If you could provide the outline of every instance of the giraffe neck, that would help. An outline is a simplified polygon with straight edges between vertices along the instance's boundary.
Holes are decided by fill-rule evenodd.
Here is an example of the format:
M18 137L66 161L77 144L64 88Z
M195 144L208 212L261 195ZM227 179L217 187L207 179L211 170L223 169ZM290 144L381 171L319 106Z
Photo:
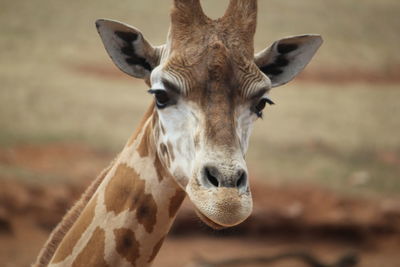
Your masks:
M158 155L154 140L158 123L156 113L150 111L143 121L143 126L131 139L115 161L91 198L78 217L59 244L50 262L50 266L149 266L157 254L181 204L185 196L185 192L177 184L163 165Z

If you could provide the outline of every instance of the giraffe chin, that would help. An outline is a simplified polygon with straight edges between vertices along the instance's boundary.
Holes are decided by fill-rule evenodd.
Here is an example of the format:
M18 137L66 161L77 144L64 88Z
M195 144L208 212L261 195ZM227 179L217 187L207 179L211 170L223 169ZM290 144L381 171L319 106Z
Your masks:
M224 226L217 223L213 221L204 215L196 208L196 210L195 208L196 213L201 220L203 222L208 226L214 229L215 230L220 230L230 227L228 226Z
M217 229L221 229L235 226L241 223L250 216L252 209L252 199L250 191L241 194L236 188L224 188L210 189L199 186L195 183L191 183L186 189L187 194L194 207L199 218L206 224L212 228Z

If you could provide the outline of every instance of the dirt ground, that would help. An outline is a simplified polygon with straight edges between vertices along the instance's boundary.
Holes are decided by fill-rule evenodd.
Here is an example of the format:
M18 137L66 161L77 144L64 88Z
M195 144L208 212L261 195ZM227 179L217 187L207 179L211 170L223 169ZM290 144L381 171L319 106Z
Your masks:
M348 253L354 253L360 263L356 266L373 267L396 267L400 265L400 199L379 197L369 198L340 196L329 191L315 186L303 185L277 186L266 184L256 177L251 178L254 200L254 213L246 222L235 228L217 232L209 229L198 220L187 200L183 205L169 237L162 248L154 266L185 266L199 258L209 261L216 261L247 257L266 257L288 252L303 252L310 253L322 262L332 263ZM54 226L59 222L65 212L79 196L82 191L110 160L114 156L111 152L100 151L78 144L64 144L57 143L45 145L21 145L0 149L0 258L1 266L27 266L32 262ZM244 264L239 266L307 266L297 259L291 259L269 264L249 265Z

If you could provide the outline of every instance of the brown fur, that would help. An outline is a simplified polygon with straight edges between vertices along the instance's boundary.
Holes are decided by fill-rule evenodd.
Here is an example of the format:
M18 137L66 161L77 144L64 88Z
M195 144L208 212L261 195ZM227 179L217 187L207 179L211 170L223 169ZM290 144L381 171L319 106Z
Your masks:
M136 266L136 259L140 256L140 252L139 251L140 245L136 239L135 233L131 230L126 228L120 228L122 229L118 229L114 230L115 239L116 243L116 249L119 255L120 255L124 258L134 266Z
M156 244L153 249L152 253L149 258L148 261L148 263L150 263L154 260L160 249L164 241L165 237L165 236L161 238Z
M111 179L105 190L105 198L104 200L107 211L113 211L117 215L123 211L128 209L132 210L137 207L137 206L140 201L140 197L144 194L145 182L144 180L140 179L138 175L134 169L130 167L125 164L120 164L117 168L114 175Z
M199 0L174 0L174 7L171 12L171 27L170 32L172 39L172 46L176 48L181 44L180 41L184 38L190 38L197 35L196 33L200 33L202 27L204 27L210 19L205 16L200 4Z
M108 265L105 261L104 257L105 239L105 231L97 226L92 236L83 250L79 254L73 263L71 267L95 266L98 267L108 267Z
M221 24L225 31L229 37L229 42L227 42L229 48L235 50L240 51L245 58L249 59L253 59L254 51L254 46L253 42L256 29L257 15L257 0L231 0L227 10L224 16L221 20Z
M172 50L176 50L180 54L191 54L192 57L188 57L182 62L189 60L193 62L197 60L198 56L193 56L202 52L198 49L204 49L211 43L216 40L213 38L217 36L232 53L232 56L238 58L243 57L249 60L253 60L254 54L254 48L253 41L256 28L257 12L257 0L231 0L227 10L222 18L214 20L209 19L202 10L200 5L199 0L175 0L175 6L171 13L171 34ZM180 64L181 67L185 67L185 64ZM181 75L181 69L177 72Z
M176 217L175 216L176 214L183 201L186 196L186 192L180 189L178 189L175 194L171 199L169 207L169 214L170 218Z
M152 195L145 193L145 180L140 179L135 170L125 164L120 164L117 169L113 178L112 178L105 191L105 205L108 211L112 211L117 215L126 210L136 210L136 215L138 222L144 226L147 232L151 233L156 222L157 206L155 201Z
M156 214L157 216L157 205L152 195L150 194L144 194L144 195L136 211L136 216L139 223L143 225L147 232L150 233L152 232L157 221Z
M204 98L205 116L208 118L213 118L206 121L206 137L212 142L218 144L223 144L229 147L235 147L236 142L235 123L234 115L235 107L238 102L239 89L234 86L233 87L231 74L232 72L232 65L227 54L226 49L223 44L217 42L210 53L208 61L208 75L209 79L207 87L203 97Z

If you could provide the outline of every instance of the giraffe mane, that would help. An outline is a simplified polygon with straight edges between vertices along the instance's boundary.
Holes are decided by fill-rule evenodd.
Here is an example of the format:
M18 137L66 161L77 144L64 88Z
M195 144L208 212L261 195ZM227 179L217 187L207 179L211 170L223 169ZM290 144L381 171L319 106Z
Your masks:
M111 164L100 173L100 174L91 185L87 188L82 196L75 204L66 214L63 218L61 222L53 231L49 239L44 246L41 251L35 264L32 265L35 267L43 267L48 265L56 250L61 242L63 238L66 234L71 228L78 218L94 194L101 183L104 179L111 168L115 160L113 160Z

